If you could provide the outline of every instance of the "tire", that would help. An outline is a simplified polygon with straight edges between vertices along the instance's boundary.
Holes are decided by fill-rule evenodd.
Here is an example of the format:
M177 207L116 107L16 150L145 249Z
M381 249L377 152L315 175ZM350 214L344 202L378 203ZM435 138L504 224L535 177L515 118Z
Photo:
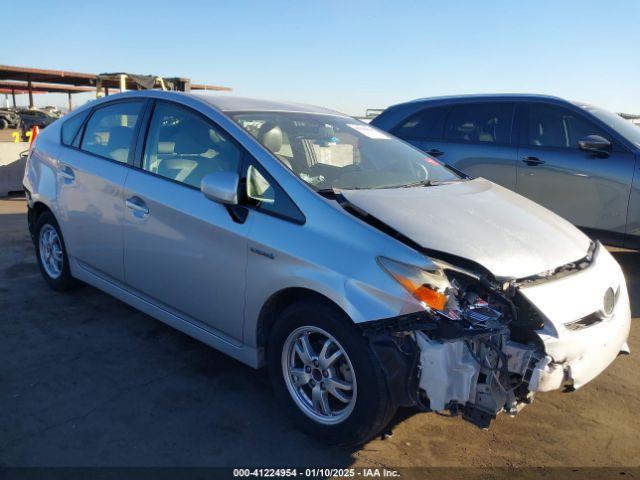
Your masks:
M44 279L53 290L60 291L67 291L76 286L76 281L71 275L68 259L67 251L65 246L63 237L58 224L53 214L49 211L45 211L37 218L35 228L35 246L37 262L41 273ZM57 262L53 260L60 258Z
M4 129L8 128L9 124L7 120L4 118L0 118L0 130L4 130Z
M367 340L352 322L350 318L339 309L320 301L311 300L295 303L286 308L279 316L271 332L267 349L267 359L270 377L276 397L299 428L327 444L355 446L370 440L388 424L396 410L389 393L384 373ZM322 364L307 363L312 369L310 374L296 348L303 350L299 339L306 336L313 351L310 358L323 359L330 357L339 349L343 352L325 371ZM335 415L326 415L317 411L312 399L319 383L327 396L327 404ZM332 342L327 354L323 356L321 347L327 339ZM341 402L331 394L330 389L344 398ZM351 390L342 390L350 382L352 386ZM318 401L318 407L321 411L323 402ZM302 396L297 393L300 387ZM304 371L303 375L296 374Z

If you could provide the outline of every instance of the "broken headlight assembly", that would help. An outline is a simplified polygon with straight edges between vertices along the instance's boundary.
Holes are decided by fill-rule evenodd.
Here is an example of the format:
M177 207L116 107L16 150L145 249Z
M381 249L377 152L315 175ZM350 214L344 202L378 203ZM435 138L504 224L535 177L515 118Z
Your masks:
M473 273L436 260L434 270L427 270L379 256L378 261L381 267L424 307L424 311L396 318L392 326L385 322L385 329L369 330L373 346L383 345L382 336L387 335L397 346L405 361L415 363L416 368L410 365L406 370L416 375L408 381L417 391L410 395L416 405L426 410L441 411L449 409L452 413L462 413L464 418L481 427L487 427L501 410L513 415L525 404L533 400L528 385L533 373L544 356L544 350L539 344L515 342L512 333L520 328L516 321L516 308L500 286ZM415 347L412 358L407 343L410 338Z
M411 295L420 302L426 308L443 311L445 308L449 299L450 287L449 281L442 270L438 269L430 271L414 266L395 261L384 257L378 257L378 262L382 268L404 288Z

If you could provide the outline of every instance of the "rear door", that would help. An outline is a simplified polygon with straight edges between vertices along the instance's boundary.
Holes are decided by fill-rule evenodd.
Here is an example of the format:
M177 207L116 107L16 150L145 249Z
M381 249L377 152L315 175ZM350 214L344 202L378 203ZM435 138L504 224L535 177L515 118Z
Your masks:
M531 102L527 106L523 119L520 138L517 185L517 192L552 210L574 224L585 229L595 236L611 243L622 244L625 232L628 204L635 163L635 158L625 147L582 112L564 106L541 102ZM604 156L580 150L577 141L589 135L600 135L612 143L611 155Z
M132 169L126 181L124 223L124 261L128 286L157 305L196 325L202 325L234 344L241 344L242 334L247 254L247 231L252 217L242 223L233 217L227 207L206 198L200 191L201 180L208 172L239 171L243 155L241 147L211 121L190 108L172 102L156 101L150 120L146 140L138 168Z
M133 148L146 100L135 100L112 102L98 106L91 113L82 132L74 139L67 139L70 145L65 147L58 166L59 190L58 196L60 213L65 237L71 255L81 266L100 276L120 282L124 279L122 226L124 201L123 188L133 155ZM63 125L63 144L66 129Z
M516 165L517 151L512 137L515 109L514 102L471 102L427 108L415 114L400 124L392 133L410 142L428 153L474 177L483 177L513 190L516 183Z

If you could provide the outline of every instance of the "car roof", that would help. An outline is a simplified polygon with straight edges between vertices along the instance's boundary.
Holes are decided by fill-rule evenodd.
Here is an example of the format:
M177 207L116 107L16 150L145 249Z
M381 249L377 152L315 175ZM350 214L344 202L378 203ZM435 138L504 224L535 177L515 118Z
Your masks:
M223 95L191 94L192 96L200 99L210 104L216 108L224 112L228 112L251 111L251 112L270 111L309 113L324 114L342 116L346 116L345 114L329 109L312 105L290 102L274 101L242 97Z
M171 91L151 90L140 90L138 91L128 91L102 97L93 101L87 102L87 106L99 105L111 101L128 98L154 98L171 100L171 98L187 96L209 104L214 108L224 113L233 112L286 112L309 113L338 116L352 118L345 114L331 109L312 105L292 102L275 101L217 94L197 93L188 93Z
M411 100L393 106L432 103L463 103L467 101L512 101L535 100L542 100L560 103L573 103L556 96L539 94L505 93L499 94L474 94L454 95L427 97Z

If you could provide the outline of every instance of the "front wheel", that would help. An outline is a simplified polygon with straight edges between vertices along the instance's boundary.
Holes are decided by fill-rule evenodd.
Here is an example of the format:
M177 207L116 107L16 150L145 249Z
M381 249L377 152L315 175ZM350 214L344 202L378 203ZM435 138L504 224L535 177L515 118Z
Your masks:
M347 316L337 308L318 301L303 301L290 306L282 312L271 334L267 352L270 376L276 396L283 403L296 424L303 430L326 443L348 445L357 445L369 440L386 426L396 409L390 398L384 373L367 340Z

